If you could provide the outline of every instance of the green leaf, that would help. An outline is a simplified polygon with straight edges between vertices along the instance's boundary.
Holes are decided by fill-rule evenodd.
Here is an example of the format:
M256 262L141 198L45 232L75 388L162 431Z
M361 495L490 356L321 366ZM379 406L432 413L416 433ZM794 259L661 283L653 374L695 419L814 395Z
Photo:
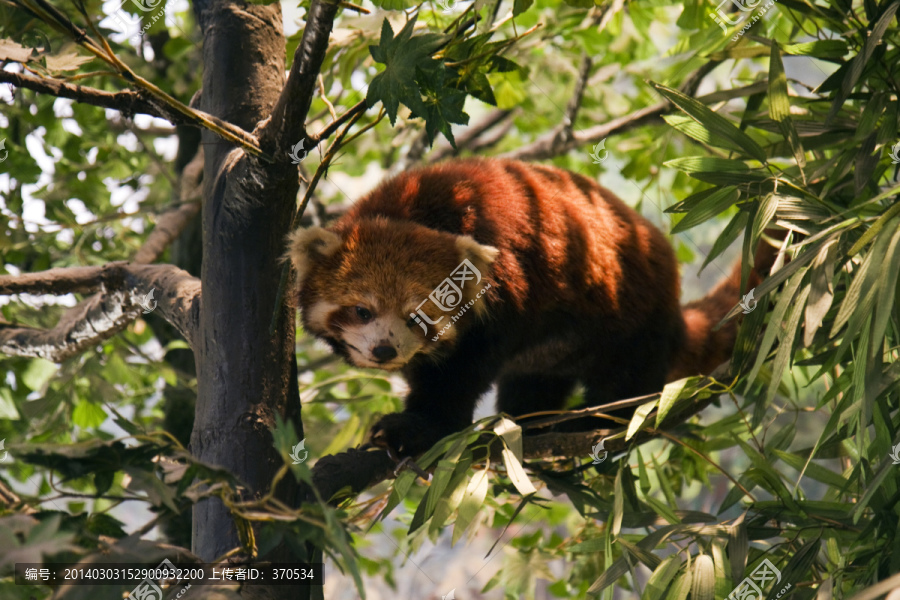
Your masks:
M435 34L426 34L412 37L416 19L415 15L395 37L391 26L387 19L383 20L380 44L369 48L372 56L376 61L385 65L385 70L374 77L369 86L366 98L367 106L373 107L378 101L382 102L392 125L396 122L397 113L401 102L418 115L424 115L426 111L416 74L429 72L442 68L443 64L432 58L432 54L449 39L447 35Z
M882 260L881 267L878 279L879 283L874 319L872 326L872 334L873 354L880 354L882 349L889 320L896 310L897 306L894 301L900 269L900 217L882 234L887 236L887 231L894 230L894 234Z
M6 387L0 387L0 419L9 420L17 420L21 418L15 404L11 391Z
M831 40L827 40L790 44L785 45L783 49L786 54L804 56L812 56L820 59L831 58L838 59L843 58L847 52L848 48L846 41L838 39Z
M678 233L689 229L716 216L737 202L740 198L740 193L735 186L730 186L718 189L693 208L672 228L672 233Z
M779 206L779 201L780 197L774 194L768 194L763 199L754 217L753 225L751 231L750 247L755 248L761 236L772 220L775 216Z
M834 267L837 245L833 243L822 247L810 268L811 274L810 278L811 286L810 296L806 309L804 325L804 346L809 347L812 343L816 332L821 326L828 311L831 307L834 295L833 285L834 275Z
M513 11L513 16L517 16L523 13L529 9L533 4L534 0L514 0Z
M27 367L21 376L22 382L30 389L36 391L42 390L45 384L56 374L58 367L53 363L41 358L35 358L30 361Z
M656 83L650 82L653 87L706 130L710 132L710 140L715 140L715 145L747 154L763 163L767 160L766 154L756 142L726 118L714 112L698 101L678 91Z
M665 597L664 592L680 570L682 566L682 562L679 556L669 556L662 561L652 573L641 596L641 600L658 600Z
M652 570L655 570L662 561L652 553L631 543L624 537L617 538L617 543L622 547L623 552L635 558L640 562Z
M888 5L870 32L864 38L863 49L853 58L844 74L840 89L836 95L827 118L828 122L834 118L858 82L865 67L869 62L876 48L880 43L895 14L900 6L900 0L896 0Z
M795 582L804 581L808 575L810 569L818 554L821 543L820 537L816 536L807 542L795 552L792 555L788 563L781 572L781 581L792 584ZM772 598L781 590L770 590Z
M792 298L793 304L792 310L785 326L784 334L780 338L780 344L773 362L771 378L766 397L766 405L773 400L784 373L794 353L794 340L806 303L811 288L807 284L800 293Z
M415 4L406 0L372 0L372 3L376 6L385 10L392 10L396 11L405 10L415 5Z
M694 563L692 577L691 600L714 600L715 596L715 567L712 557L706 554L697 556Z
M657 405L657 401L655 400L643 404L636 409L629 423L625 437L626 441L630 440L640 429L646 421L648 416Z
M848 482L842 475L795 454L776 449L772 451L786 463L798 471L807 473L811 478L835 487L838 489L844 489Z
M665 162L664 165L670 167L689 173L701 171L711 171L742 172L749 171L750 167L743 161L700 156L693 156L674 159Z
M787 81L778 45L777 43L772 43L770 51L769 72L769 114L772 119L779 122L789 118L790 114L790 102L788 98Z
M457 465L453 472L453 476L443 493L437 502L434 510L429 528L429 533L434 536L438 535L450 517L458 508L465 494L469 468L472 462L471 453L463 457Z
M488 80L493 89L493 93L496 101L496 105L499 109L510 110L524 103L528 97L526 85L527 81L520 69L515 69L504 72L493 72L487 74Z
M87 400L82 400L77 403L74 408L72 414L73 423L77 426L87 429L98 427L106 420L107 415L102 406Z
M871 226L864 233L851 248L847 253L847 257L852 257L859 253L864 246L868 244L889 221L900 213L900 200L892 206Z
M689 379L685 378L666 384L664 387L659 400L659 406L657 414L655 426L658 428L664 420L681 395Z
M789 141L797 165L802 175L806 164L804 151L790 115L790 102L788 96L787 80L778 46L774 41L771 46L769 78L769 113L771 118L778 123L784 135Z
M514 453L504 444L502 451L502 456L507 472L508 476L521 495L525 496L535 493L536 490L524 470L521 463L516 457Z
M721 186L742 186L752 185L757 186L771 178L761 172L757 171L736 172L720 171L697 171L690 174L695 179Z
M114 481L115 471L99 471L94 474L94 486L98 495L103 495L108 491Z
M489 472L487 468L475 471L466 488L465 493L459 505L457 517L453 531L451 545L455 545L456 543L469 527L481 509L487 494L489 478Z
M745 228L748 216L746 212L742 211L736 214L717 238L711 250L704 260L701 268L701 272L711 262L715 259L736 240L738 236Z

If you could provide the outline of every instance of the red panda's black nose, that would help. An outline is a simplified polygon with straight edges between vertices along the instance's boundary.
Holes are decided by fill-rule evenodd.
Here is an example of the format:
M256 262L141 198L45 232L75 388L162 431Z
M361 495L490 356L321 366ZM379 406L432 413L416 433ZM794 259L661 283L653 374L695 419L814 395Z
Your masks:
M376 347L371 351L376 360L380 362L386 362L396 357L397 353L396 349L390 345L381 345Z

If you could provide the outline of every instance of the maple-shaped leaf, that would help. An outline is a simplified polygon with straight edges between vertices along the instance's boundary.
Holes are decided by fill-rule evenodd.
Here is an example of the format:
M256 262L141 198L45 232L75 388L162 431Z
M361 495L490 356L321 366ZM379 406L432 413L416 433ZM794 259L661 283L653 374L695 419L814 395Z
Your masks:
M437 132L441 132L456 149L455 140L452 134L451 124L468 124L469 117L463 110L464 105L467 95L465 91L455 89L446 85L446 72L441 72L430 74L419 72L418 79L422 84L424 99L421 110L412 110L413 115L424 119L429 143L433 143Z
M372 107L380 100L383 104L392 125L396 123L397 111L401 102L419 116L427 112L422 100L422 94L416 78L417 72L424 73L434 72L444 68L441 62L432 58L431 54L447 41L448 36L431 33L413 37L412 34L416 20L414 16L396 36L387 18L383 22L380 43L376 46L370 46L370 52L374 60L385 65L385 70L374 78L369 86L366 99L367 107Z

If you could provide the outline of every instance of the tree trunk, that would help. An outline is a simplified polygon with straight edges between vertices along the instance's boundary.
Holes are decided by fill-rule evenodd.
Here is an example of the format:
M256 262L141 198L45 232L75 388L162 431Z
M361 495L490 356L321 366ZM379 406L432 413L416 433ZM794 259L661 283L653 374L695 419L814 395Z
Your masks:
M269 334L281 271L280 255L295 205L298 184L297 169L283 168L270 178L248 177L249 171L258 172L259 166L236 148L204 130L203 140L205 156L203 221L202 312L195 351L198 377L198 398L191 440L191 452L200 460L225 467L246 484L245 498L259 497L267 489L283 459L273 450L269 427L273 425L275 412L285 415L289 407L300 407L295 373L294 311L282 303L276 331ZM250 131L269 115L283 87L285 60L280 5L259 6L225 0L200 0L194 4L204 41L204 68L201 109ZM200 502L193 509L192 550L208 562L239 545L234 523L223 504L217 499ZM289 597L287 588L271 588L271 598ZM280 496L291 494L288 485Z

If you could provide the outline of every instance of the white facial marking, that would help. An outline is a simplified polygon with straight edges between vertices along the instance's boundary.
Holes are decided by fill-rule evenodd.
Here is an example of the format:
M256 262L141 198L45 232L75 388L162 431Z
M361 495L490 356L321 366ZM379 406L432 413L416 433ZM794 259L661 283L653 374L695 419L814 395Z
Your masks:
M311 327L317 330L328 330L328 318L333 312L339 308L339 305L323 301L317 303L310 307L307 315L307 319Z
M364 324L345 325L340 333L340 338L346 343L353 362L356 366L395 370L401 368L419 351L424 343L424 338L407 326L406 320L394 315L379 316ZM389 346L396 352L396 356L382 362L377 359L373 352L377 347Z

